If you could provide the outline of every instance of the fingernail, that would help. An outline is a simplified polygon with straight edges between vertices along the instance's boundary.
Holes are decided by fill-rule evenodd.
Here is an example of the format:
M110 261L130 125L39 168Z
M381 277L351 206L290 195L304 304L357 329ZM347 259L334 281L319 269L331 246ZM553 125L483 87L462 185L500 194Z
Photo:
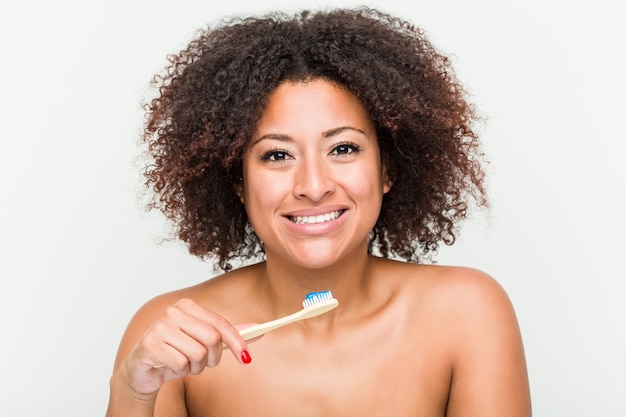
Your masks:
M251 357L248 351L247 350L243 350L241 356L243 363L248 364L252 361Z

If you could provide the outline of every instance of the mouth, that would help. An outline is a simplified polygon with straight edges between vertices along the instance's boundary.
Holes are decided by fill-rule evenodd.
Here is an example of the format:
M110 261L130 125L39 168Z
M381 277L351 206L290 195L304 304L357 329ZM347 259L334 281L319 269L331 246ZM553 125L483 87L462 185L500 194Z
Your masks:
M346 210L338 210L334 211L320 215L312 216L288 216L290 221L296 224L317 224L326 222L334 220L340 217Z

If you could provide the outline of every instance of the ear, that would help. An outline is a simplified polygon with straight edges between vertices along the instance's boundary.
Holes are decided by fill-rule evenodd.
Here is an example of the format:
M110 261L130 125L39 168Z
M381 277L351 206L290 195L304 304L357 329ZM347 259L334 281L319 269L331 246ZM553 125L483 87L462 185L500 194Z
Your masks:
M382 175L384 183L383 184L383 194L384 194L388 193L391 189L393 185L393 181L389 172L388 173L387 164L385 163L382 168Z
M393 184L391 180L385 180L383 187L383 194L384 194L388 193L391 189Z
M233 184L233 189L235 193L242 203L244 202L243 191L243 180L241 177L237 182Z

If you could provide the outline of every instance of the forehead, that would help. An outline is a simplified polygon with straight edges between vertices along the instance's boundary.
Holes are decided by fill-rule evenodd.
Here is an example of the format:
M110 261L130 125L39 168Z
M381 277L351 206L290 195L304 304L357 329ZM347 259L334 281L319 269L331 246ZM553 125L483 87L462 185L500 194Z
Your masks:
M311 81L301 82L284 82L269 96L267 104L261 117L257 124L256 134L263 134L273 130L281 131L302 128L325 130L345 125L358 127L370 131L374 130L373 124L365 108L356 96L344 87L326 80L316 79Z

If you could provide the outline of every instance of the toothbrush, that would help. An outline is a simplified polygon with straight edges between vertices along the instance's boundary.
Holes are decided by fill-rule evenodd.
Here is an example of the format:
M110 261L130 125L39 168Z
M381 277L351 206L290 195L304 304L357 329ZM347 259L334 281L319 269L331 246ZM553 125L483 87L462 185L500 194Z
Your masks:
M339 303L332 295L331 291L327 290L326 291L312 292L307 294L303 302L303 309L297 312L287 316L267 322L259 324L243 329L239 332L246 341L262 335L278 328L295 322L317 316L329 311L337 307ZM165 367L167 365L153 365L152 367L156 369ZM228 349L227 345L223 344L223 348Z
M331 291L327 291L312 292L307 294L303 302L303 309L297 312L284 317L256 325L243 329L239 332L245 340L249 340L286 325L302 320L317 316L329 311L337 307L339 303L332 295Z

